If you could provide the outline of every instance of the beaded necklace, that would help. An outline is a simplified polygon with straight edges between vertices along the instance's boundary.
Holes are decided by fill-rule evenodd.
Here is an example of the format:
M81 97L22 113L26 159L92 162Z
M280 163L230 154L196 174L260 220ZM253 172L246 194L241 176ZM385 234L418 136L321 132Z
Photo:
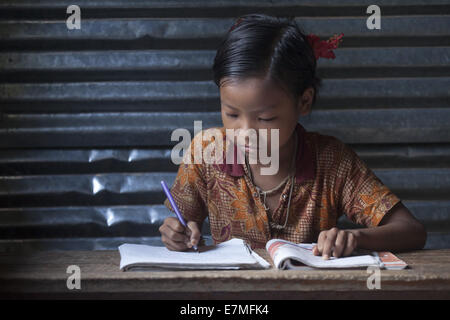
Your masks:
M263 202L264 208L268 213L271 209L267 206L266 201L267 196L277 193L280 188L283 187L291 178L291 182L288 201L287 212L285 221L283 225L278 224L272 221L269 222L271 228L281 230L285 228L287 224L289 216L290 210L290 206L293 189L295 176L295 163L297 151L298 143L298 139L297 134L294 134L295 138L295 147L291 164L291 172L287 176L280 184L273 188L269 190L264 191L255 184L254 181L252 172L248 162L248 157L246 153L245 157L245 161L246 167L248 171L250 180L255 187L258 193L259 197L263 196Z

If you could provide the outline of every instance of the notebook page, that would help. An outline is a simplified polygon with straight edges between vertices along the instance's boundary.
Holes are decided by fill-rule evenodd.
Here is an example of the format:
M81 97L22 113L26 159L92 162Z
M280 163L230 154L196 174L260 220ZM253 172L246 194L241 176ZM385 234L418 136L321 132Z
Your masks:
M274 255L273 259L276 266L281 269L293 266L287 261L290 259L299 261L309 266L320 268L340 268L363 267L371 265L378 265L378 261L374 256L368 255L353 256L336 258L331 256L329 260L325 260L320 256L315 256L312 252L313 244L295 244L280 240L270 240L267 247L270 248L270 244L274 244L278 247L276 251L273 251Z
M118 247L121 257L120 268L122 269L129 265L143 265L166 266L174 266L172 267L182 266L187 268L191 267L200 268L207 268L215 266L227 266L236 268L242 265L259 265L258 261L254 258L247 248L242 239L232 239L214 246L202 247L200 253L191 251L183 252L169 250L165 247L150 246L137 244L124 244Z

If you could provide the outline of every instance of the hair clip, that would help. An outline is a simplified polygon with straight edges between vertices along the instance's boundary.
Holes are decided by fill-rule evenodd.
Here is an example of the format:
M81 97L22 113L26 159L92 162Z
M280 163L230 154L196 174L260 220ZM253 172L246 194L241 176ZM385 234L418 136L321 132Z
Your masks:
M336 34L327 40L321 40L316 34L311 34L307 35L307 39L312 48L313 48L316 60L320 58L320 57L330 59L335 59L335 55L332 50L337 48L340 42L342 42L343 32L339 35Z
M236 28L240 23L243 19L242 18L238 18L234 25L230 28L229 32L230 32Z

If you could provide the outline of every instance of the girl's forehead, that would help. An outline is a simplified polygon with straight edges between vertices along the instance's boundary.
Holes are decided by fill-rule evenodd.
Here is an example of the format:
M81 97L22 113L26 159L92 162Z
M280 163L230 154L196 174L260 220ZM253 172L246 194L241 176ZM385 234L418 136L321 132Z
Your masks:
M222 103L230 105L234 107L254 105L269 105L278 104L289 99L285 92L279 87L273 81L259 78L250 78L247 79L228 82L220 87L220 96Z
M259 90L276 89L276 85L274 81L266 77L265 78L259 77L249 77L247 78L227 78L223 80L221 88L230 88L234 89L239 88L250 90Z

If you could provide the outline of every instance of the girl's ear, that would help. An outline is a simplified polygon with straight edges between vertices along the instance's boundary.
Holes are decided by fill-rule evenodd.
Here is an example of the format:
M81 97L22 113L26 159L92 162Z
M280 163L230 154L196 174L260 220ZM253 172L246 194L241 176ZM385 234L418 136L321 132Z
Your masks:
M314 88L310 87L306 89L305 90L303 94L298 101L297 108L297 109L300 115L304 116L308 115L311 111L312 104L314 95Z

